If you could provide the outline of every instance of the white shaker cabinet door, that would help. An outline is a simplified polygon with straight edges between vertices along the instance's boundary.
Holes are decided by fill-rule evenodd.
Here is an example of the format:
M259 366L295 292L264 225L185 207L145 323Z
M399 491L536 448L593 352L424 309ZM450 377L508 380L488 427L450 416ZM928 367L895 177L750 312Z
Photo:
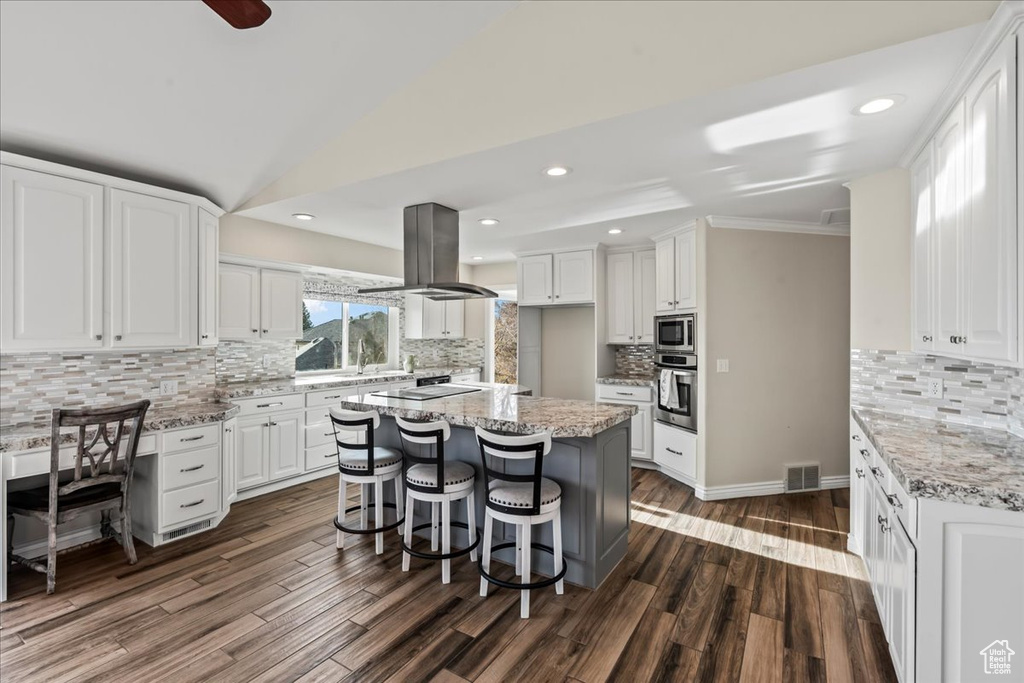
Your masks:
M260 336L265 339L302 339L302 307L303 279L300 273L263 269L260 273Z
M616 253L607 255L607 284L606 343L630 344L635 342L634 322L634 257L632 253Z
M656 254L654 250L637 252L634 268L635 283L634 288L634 327L635 343L654 343L654 318L656 314L657 290L657 273Z
M196 239L191 207L184 203L117 189L110 189L110 215L109 249L111 341L113 347L179 347L196 345L197 307Z
M219 301L218 288L219 222L217 218L202 208L198 208L198 233L199 247L198 251L199 297L198 301L199 339L199 346L215 346L218 342L218 307Z
M1018 189L1016 162L1016 133L1014 115L1016 80L1015 39L1007 39L968 89L965 97L966 171L966 225L964 243L964 353L971 357L1012 362L1017 361L1017 299L1020 287L1017 278L1017 222L1015 200Z
M5 351L69 348L85 349L104 347L103 312L103 221L104 203L103 186L4 165L0 170L2 189L0 228L0 252L3 261L0 274L2 345Z
M269 479L269 437L270 421L268 417L261 416L253 418L239 420L238 425L236 460L236 489L240 490L267 483Z
M660 313L673 312L676 308L676 261L675 238L669 237L656 242L655 252L656 266L656 311Z
M300 445L300 439L303 434L304 418L303 413L273 415L270 424L269 431L270 445L269 449L270 463L270 477L272 481L300 474L304 471L304 453Z
M553 303L553 258L551 254L525 257L518 260L517 266L518 274L518 294L517 299L519 305L544 305Z
M464 337L465 333L465 302L460 300L444 301L444 337L450 339L455 339Z
M554 253L554 303L588 303L594 301L594 252L589 250L582 251Z
M889 538L889 611L887 635L894 667L900 675L900 680L905 682L914 681L914 646L916 603L916 550L896 515L890 514L888 531L884 532Z
M964 216L964 171L965 161L964 106L961 100L940 127L935 137L935 268L935 313L934 324L936 332L934 343L935 351L960 354L962 347L958 340L963 335L962 264L962 243Z
M929 142L910 168L913 237L912 286L912 307L913 311L912 348L920 352L930 352L934 347L936 333L933 326L934 310L934 268L933 264L935 239L934 216L934 164L933 147Z
M691 309L697 307L696 261L696 230L688 230L675 238L676 248L676 309Z
M218 335L220 339L245 340L259 338L260 292L260 277L258 268L225 263L219 265L219 286Z

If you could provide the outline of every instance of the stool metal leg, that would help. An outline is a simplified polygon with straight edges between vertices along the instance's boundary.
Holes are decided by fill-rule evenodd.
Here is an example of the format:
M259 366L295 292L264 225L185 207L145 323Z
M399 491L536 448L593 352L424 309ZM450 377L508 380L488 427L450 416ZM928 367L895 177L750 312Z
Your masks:
M446 554L451 551L451 502L447 499L440 503L441 508L442 524L441 530L442 540L442 553ZM449 584L451 580L451 559L442 559L442 584Z
M414 508L414 502L411 490L406 488L406 508L408 516L404 526L404 542L406 547L411 547L413 539L413 534L414 518L413 514ZM408 572L410 567L411 555L403 549L402 572Z
M562 534L560 508L552 521L553 528L554 572L556 576L562 571L564 561L562 545ZM564 593L564 580L561 579L555 583L556 594L561 595Z
M471 546L475 545L477 538L475 507L475 493L471 491L466 499L467 503L467 513L468 535L468 539ZM470 558L472 562L478 561L475 548L470 553Z
M345 518L347 485L343 478L343 475L339 474L338 513L337 511L338 519L343 525ZM336 547L343 550L345 546L345 532L339 529L336 534Z
M374 487L375 525L379 528L384 526L383 507L383 479L379 476L375 478ZM379 532L375 534L376 544L375 551L378 556L384 553L384 543L383 532Z
M435 552L438 550L438 526L439 522L438 518L439 510L439 503L430 502L431 514L431 550Z
M522 570L521 582L525 584L530 583L531 567L531 537L532 525L528 523L521 524ZM528 618L530 606L530 590L525 589L521 591L521 618Z
M490 572L490 566L492 539L493 517L485 511L485 518L483 542L483 548L481 552L481 567L486 572ZM489 582L481 575L480 582L480 597L486 597L488 593L488 588Z

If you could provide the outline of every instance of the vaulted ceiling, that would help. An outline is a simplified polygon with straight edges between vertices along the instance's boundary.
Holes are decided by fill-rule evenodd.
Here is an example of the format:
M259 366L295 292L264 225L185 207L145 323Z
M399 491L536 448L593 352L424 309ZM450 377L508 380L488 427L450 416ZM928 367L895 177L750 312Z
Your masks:
M998 3L989 1L526 2L269 2L275 13L261 29L234 31L197 0L158 2L5 2L0 3L0 144L5 149L65 160L205 194L226 208L251 216L390 246L401 246L401 207L423 201L443 202L463 212L463 253L498 261L521 249L596 241L631 241L694 215L713 213L814 221L822 210L847 205L841 182L894 163ZM875 117L854 117L850 112L867 98L896 93L906 98L898 107ZM574 168L569 176L548 179L540 169L556 162ZM313 224L298 224L291 213L315 213ZM494 216L502 223L484 230L476 219ZM609 226L623 227L623 235L607 236Z

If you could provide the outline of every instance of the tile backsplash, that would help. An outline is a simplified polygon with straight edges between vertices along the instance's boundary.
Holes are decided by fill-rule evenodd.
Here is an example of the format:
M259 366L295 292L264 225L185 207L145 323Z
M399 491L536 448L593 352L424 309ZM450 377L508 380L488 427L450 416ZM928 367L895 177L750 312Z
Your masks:
M416 366L420 368L471 367L483 367L485 354L484 339L465 338L464 339L438 340L403 339L400 345L400 354L403 361L406 355L412 354L416 356Z
M0 355L0 426L34 422L48 425L52 408L122 403L149 398L155 408L212 400L215 381L215 349L198 349L121 352L108 351L85 353L29 353ZM173 379L179 381L178 394L160 396L160 381Z
M615 365L617 374L653 374L655 370L653 345L649 344L628 346L615 346Z
M264 340L236 341L226 340L219 343L216 352L216 380L220 383L267 380L291 377L295 375L296 343L290 340Z
M856 349L851 352L851 404L857 407L871 408L964 424L990 427L1024 433L1024 376L1019 369L907 352ZM942 398L928 397L928 380L932 378L942 378L945 391Z

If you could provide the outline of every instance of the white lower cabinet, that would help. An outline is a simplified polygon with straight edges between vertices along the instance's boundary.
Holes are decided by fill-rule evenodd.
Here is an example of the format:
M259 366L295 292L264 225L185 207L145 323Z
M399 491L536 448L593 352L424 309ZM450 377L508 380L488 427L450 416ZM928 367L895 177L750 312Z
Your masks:
M266 431L269 427L268 420L262 417L253 417L249 418L240 418L238 424L238 445L236 465L237 476L236 483L239 491L269 482L269 445Z
M637 407L638 413L631 418L631 457L633 461L649 462L653 460L652 428L653 420L653 388L648 386L622 386L597 383L595 393L598 402L609 403L620 403Z
M269 471L272 480L282 479L300 474L304 471L304 458L301 452L302 445L300 441L304 419L303 413L297 412L283 415L273 415L270 422L268 431L269 445L268 452L270 460Z
M300 411L241 417L238 423L239 434L237 462L237 487L239 491L304 473L303 436L304 414Z
M653 426L653 458L667 473L691 485L696 482L697 472L697 435L688 431L656 421Z

